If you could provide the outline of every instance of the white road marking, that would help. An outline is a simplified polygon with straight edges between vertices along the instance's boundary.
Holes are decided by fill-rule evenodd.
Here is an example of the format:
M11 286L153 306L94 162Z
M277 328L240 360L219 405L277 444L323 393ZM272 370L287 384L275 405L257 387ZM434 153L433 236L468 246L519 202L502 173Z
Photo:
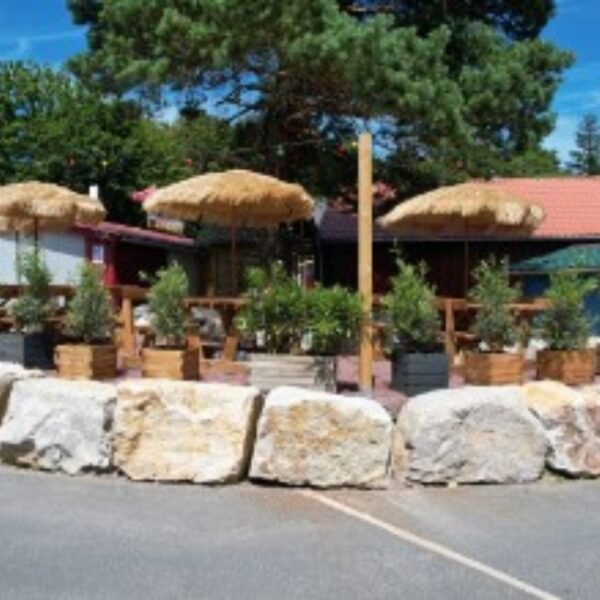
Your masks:
M332 509L374 526L406 542L478 572L503 583L540 600L560 600L559 597L529 584L508 574L437 543L421 537L409 531L386 522L362 511L353 508L315 491L309 490L298 490L300 494L327 506Z

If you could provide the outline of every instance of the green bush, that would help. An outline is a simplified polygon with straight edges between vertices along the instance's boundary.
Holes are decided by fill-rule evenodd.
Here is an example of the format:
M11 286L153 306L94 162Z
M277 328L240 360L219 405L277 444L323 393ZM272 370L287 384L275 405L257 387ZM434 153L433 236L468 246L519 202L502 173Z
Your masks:
M538 321L542 337L551 350L576 350L585 348L593 327L594 321L585 311L584 302L585 296L596 289L598 285L597 281L588 277L582 277L573 272L563 271L550 275L550 285L544 296L549 302L549 307L540 317Z
M11 305L10 314L15 319L17 329L21 331L38 331L44 328L45 321L50 312L50 295L51 275L38 250L34 249L30 252L23 254L17 266L20 276L25 280L25 288L23 294Z
M65 328L67 335L82 341L87 344L106 340L110 338L113 327L113 319L110 296L104 286L99 273L95 267L89 264L84 264L80 270L75 293L67 309Z
M486 345L486 350L493 352L502 352L505 346L514 344L518 338L518 330L515 317L509 309L508 305L516 300L520 294L518 288L512 287L509 282L508 262L506 260L498 261L492 259L488 261L482 261L474 271L475 284L469 292L470 299L480 304L471 329L475 336Z
M156 280L150 289L148 296L151 326L160 345L177 346L183 346L185 342L186 307L185 300L189 292L189 286L186 274L181 265L175 263L158 271Z
M318 287L305 291L295 279L289 276L280 264L276 263L267 268L252 268L247 271L246 280L245 305L236 319L236 325L241 333L253 337L264 336L264 346L267 352L299 354L303 352L322 354L336 354L357 339L361 317L361 308L358 296L338 286L331 288Z
M243 333L255 336L260 333L264 334L264 346L269 353L300 353L301 343L306 318L307 304L305 293L295 280L288 275L280 264L274 263L268 269L252 268L247 271L246 278L247 290L244 295L247 303L240 313L236 322L239 330Z
M435 303L435 289L426 282L426 266L422 263L418 265L412 265L401 259L397 259L398 274L391 279L392 289L383 299L383 305L391 320L393 343L403 351L411 352L430 352L438 348L440 344L439 336L441 329L441 319Z
M351 351L352 347L358 341L362 317L362 309L359 295L339 286L328 288L317 286L307 292L307 298L308 310L306 327L311 341L311 349L313 353L323 355L334 355L342 351Z

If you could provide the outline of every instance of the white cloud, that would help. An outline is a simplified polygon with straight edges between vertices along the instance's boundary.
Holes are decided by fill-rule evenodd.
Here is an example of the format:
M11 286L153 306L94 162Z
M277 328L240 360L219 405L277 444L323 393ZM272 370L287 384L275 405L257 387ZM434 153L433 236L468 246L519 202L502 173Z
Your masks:
M558 117L554 131L545 139L543 144L547 149L556 151L561 161L565 164L570 158L570 151L574 148L574 144L576 132L579 122L579 117L572 115L565 115L563 114Z
M37 45L49 44L74 39L80 39L86 34L82 28L78 30L71 30L34 35L10 36L0 36L0 60L16 60L29 58Z

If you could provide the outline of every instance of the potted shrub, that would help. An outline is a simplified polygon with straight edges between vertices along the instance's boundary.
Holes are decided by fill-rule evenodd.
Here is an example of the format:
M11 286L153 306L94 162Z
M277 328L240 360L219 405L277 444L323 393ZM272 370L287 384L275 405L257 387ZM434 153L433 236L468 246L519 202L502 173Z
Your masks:
M254 351L249 354L249 381L264 391L280 385L291 385L330 391L336 390L336 354L346 349L356 338L359 330L361 311L358 296L340 287L328 288L317 287L306 291L292 277L288 276L280 264L273 264L268 269L256 268L248 270L247 278L246 303L236 321L237 329L251 341Z
M117 348L111 341L114 323L109 293L104 287L99 273L93 265L85 264L81 268L74 296L69 304L65 320L65 332L67 337L75 343L57 345L55 353L55 361L59 376L71 379L111 379L117 376Z
M515 315L511 313L508 305L519 297L519 290L510 286L509 279L508 264L506 260L498 261L494 259L482 262L474 271L475 284L469 293L470 299L478 303L479 307L471 329L479 343L478 351L465 353L465 380L467 384L482 385L496 385L521 383L523 378L523 356L519 353L509 353L505 351L506 347L514 344L518 338L518 331Z
M22 255L18 265L21 277L25 280L24 290L16 300L9 304L8 313L14 320L15 325L13 331L0 334L0 361L18 362L29 368L52 369L54 365L55 334L47 329L47 318L50 313L50 293L51 275L37 249Z
M187 277L183 268L178 264L174 264L158 271L157 277L148 294L150 317L150 326L154 334L154 346L142 349L142 372L144 377L186 380L199 379L199 350L186 347L186 321L187 313L185 301L189 290Z
M392 345L391 368L391 384L392 388L411 396L448 386L449 372L448 358L440 341L441 321L436 305L435 290L427 284L425 264L414 266L398 258L398 274L391 279L392 289L383 299L383 304L391 322Z
M550 304L539 319L542 339L546 342L548 348L538 352L536 364L538 379L555 379L570 385L578 385L594 382L597 360L596 350L587 348L588 339L592 332L593 321L586 312L584 305L585 296L597 288L597 282L590 278L579 277L575 272L564 271L550 275L550 285L545 295Z

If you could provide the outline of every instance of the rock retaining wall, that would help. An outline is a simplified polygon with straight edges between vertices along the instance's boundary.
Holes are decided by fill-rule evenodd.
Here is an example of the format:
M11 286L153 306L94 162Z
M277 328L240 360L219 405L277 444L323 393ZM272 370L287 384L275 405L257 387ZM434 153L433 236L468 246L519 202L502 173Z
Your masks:
M571 477L600 477L600 387L570 388L555 382L533 382L523 386L479 387L440 390L411 398L400 413L395 427L385 410L371 399L336 395L291 387L276 388L263 400L255 387L160 380L128 380L118 385L57 379L0 362L0 461L20 466L76 474L88 471L118 470L133 480L182 481L217 484L249 479L296 486L381 488L387 486L391 470L398 480L428 484L467 483L520 483L539 479L546 469Z

